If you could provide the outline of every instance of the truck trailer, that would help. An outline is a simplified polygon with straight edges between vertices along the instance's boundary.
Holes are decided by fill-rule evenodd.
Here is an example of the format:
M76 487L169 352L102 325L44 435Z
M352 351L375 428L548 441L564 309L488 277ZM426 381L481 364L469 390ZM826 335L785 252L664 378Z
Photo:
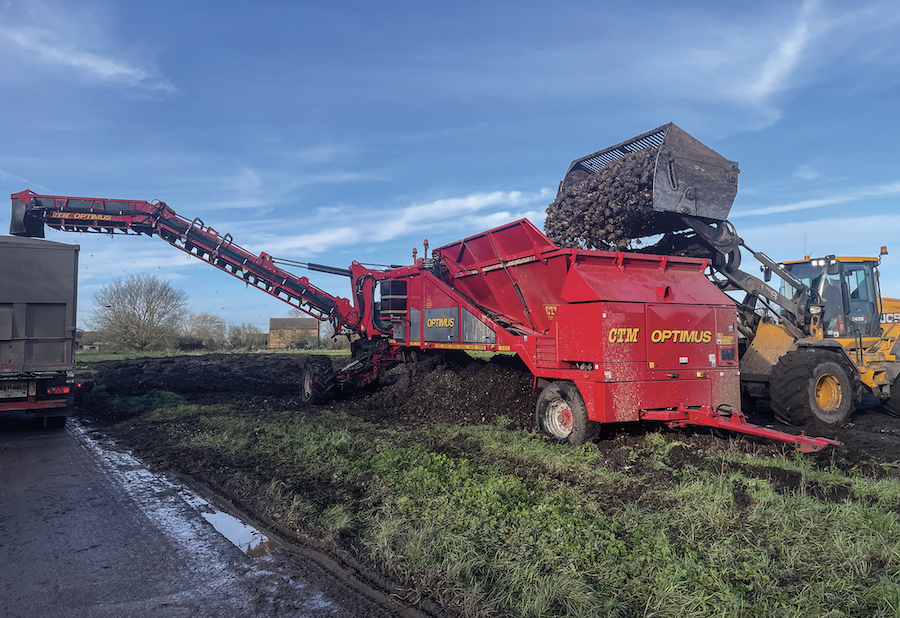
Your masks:
M72 412L75 382L74 370L77 282L79 246L43 240L10 236L0 236L0 317L0 414L42 419L46 428L62 428Z

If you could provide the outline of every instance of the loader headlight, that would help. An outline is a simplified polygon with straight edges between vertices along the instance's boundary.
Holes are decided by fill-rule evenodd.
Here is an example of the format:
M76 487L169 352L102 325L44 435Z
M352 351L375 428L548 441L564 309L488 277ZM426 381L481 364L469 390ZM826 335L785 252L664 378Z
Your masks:
M822 308L818 306L812 306L814 307L810 307L810 313L815 315L816 314L820 314L822 310Z

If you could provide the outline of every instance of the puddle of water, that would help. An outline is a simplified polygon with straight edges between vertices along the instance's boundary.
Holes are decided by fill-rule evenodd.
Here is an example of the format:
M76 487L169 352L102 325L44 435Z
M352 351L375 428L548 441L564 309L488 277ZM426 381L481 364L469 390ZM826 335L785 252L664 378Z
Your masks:
M224 512L215 512L211 513L202 513L203 518L211 524L220 533L249 556L255 558L266 556L282 548L281 544L238 519Z
M236 546L253 558L266 556L282 548L280 543L225 512L216 511L214 506L188 488L149 471L144 464L129 454L105 447L96 439L88 436L86 430L75 420L69 424L69 432L81 438L83 444L104 462L138 504L145 505L145 511L166 530L170 530L179 539L197 537L191 527L193 523L183 517L179 517L179 505L186 504L197 512L220 533Z

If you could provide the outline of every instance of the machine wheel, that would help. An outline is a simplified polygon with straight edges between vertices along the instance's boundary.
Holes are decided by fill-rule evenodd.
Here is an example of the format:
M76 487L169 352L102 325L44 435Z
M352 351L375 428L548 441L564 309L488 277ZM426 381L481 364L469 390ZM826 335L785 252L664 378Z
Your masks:
M583 398L575 385L565 381L557 381L546 387L541 392L536 407L536 421L540 430L560 440L574 446L580 445L597 433L600 424L589 420Z
M301 399L306 403L322 403L333 397L336 381L333 367L330 358L320 355L309 355L303 370L302 379Z
M60 429L64 428L66 424L67 418L66 416L56 416L52 417L44 417L43 422L44 427L50 429Z
M803 348L785 353L775 366L770 381L770 403L777 419L792 425L802 425L814 416L825 423L833 424L844 421L855 409L855 390L849 373L832 352Z

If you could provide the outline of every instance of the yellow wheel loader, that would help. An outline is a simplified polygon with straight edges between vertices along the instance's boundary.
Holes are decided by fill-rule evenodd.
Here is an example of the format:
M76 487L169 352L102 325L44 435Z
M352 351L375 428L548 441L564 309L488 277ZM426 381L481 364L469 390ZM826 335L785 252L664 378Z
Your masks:
M768 398L778 420L796 425L802 424L814 417L827 423L843 422L858 406L869 407L880 404L893 415L900 415L900 384L896 381L900 370L897 342L900 331L900 300L881 298L878 276L880 258L831 256L786 262L779 266L804 286L797 291L786 279L782 282L780 295L784 297L806 290L808 318L801 324L783 309L777 317L760 316L748 338L746 348L741 360L742 384L744 407L750 406L756 398ZM802 337L791 332L790 325L801 326ZM772 271L765 268L767 280Z

